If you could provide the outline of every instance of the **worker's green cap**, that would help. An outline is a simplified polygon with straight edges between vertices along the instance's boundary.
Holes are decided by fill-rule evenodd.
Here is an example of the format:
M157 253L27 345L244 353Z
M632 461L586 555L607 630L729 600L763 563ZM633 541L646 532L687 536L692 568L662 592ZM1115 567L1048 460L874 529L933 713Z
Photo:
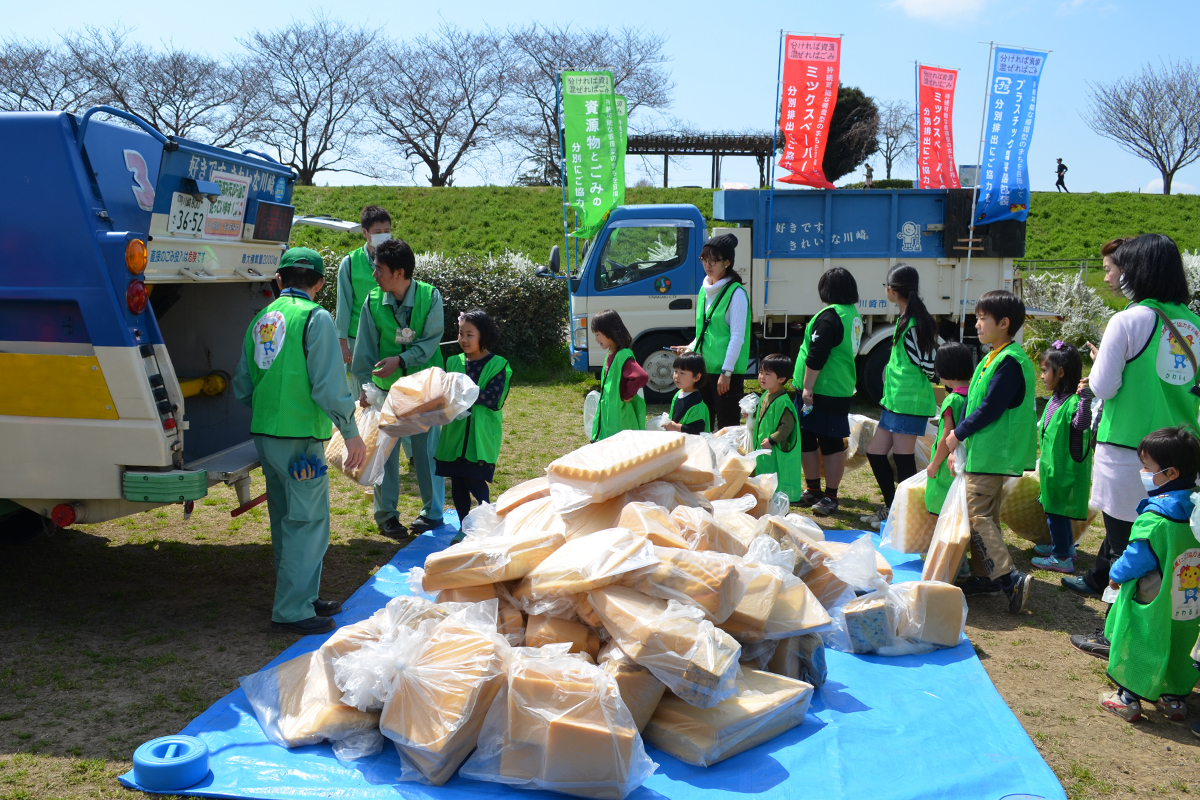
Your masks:
M316 251L310 248L300 247L294 247L287 250L283 255L280 261L279 268L295 267L312 269L324 274L324 262L322 256Z

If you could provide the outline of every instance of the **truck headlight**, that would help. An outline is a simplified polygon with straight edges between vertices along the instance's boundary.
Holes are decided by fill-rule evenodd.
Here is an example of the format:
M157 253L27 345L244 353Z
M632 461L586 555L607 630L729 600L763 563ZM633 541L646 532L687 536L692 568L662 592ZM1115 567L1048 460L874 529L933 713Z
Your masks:
M573 350L585 350L588 348L587 323L587 316L572 316L571 342Z

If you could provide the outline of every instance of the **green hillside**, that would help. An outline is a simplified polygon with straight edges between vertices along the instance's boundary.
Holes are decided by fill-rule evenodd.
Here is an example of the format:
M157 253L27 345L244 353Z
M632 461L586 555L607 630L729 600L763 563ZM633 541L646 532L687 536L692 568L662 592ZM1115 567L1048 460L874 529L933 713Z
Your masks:
M501 253L506 250L525 253L538 262L544 262L552 245L562 243L561 189L516 187L443 187L298 187L295 192L298 214L325 214L355 221L364 204L380 204L393 214L395 233L408 241L417 252L434 251L448 255ZM1028 223L1026 258L1075 258L1098 255L1100 245L1113 237L1160 231L1173 237L1183 249L1200 249L1200 196L1117 193L1066 194L1034 193ZM628 203L688 203L696 205L711 225L712 191L705 189L629 188L626 197ZM343 250L361 245L361 238L310 228L297 228L294 243Z

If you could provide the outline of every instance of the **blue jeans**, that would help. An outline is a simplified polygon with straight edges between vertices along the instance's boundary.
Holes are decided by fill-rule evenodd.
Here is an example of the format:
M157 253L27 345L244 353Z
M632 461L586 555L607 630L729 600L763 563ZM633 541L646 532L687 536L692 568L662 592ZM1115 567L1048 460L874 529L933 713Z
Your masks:
M1053 555L1056 559L1063 560L1070 558L1071 554L1071 548L1074 543L1072 525L1072 520L1065 516L1054 514L1047 514L1049 529L1050 529Z

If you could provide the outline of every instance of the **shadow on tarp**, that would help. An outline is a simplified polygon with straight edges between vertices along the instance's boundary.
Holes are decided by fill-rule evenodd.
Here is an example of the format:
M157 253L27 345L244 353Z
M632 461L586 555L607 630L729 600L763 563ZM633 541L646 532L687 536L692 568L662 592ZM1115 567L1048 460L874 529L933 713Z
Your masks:
M689 766L650 746L646 750L660 768L627 800L713 800L754 795L771 800L860 800L903 800L938 797L995 799L1016 795L1040 798L1066 798L1061 786L991 682L967 640L955 647L921 656L888 658L827 651L830 682L815 692L806 723L762 745L707 768ZM378 755L354 762L338 762L327 743L289 750L267 742L240 688L215 703L181 732L202 738L210 747L210 773L202 783L176 794L221 798L351 797L372 800L425 797L431 800L494 800L505 795L513 798L562 797L549 792L520 790L500 784L471 781L457 776L439 788L411 782L399 783L400 759L390 744ZM456 531L452 523L415 539L355 592L336 619L341 626L364 619L394 596L408 594L407 570L424 563L425 556L446 546ZM883 549L898 581L920 579L921 559ZM317 648L326 636L303 637L270 663L280 663ZM829 539L850 542L865 534L855 531L828 531ZM119 777L123 785L138 789L131 772Z

